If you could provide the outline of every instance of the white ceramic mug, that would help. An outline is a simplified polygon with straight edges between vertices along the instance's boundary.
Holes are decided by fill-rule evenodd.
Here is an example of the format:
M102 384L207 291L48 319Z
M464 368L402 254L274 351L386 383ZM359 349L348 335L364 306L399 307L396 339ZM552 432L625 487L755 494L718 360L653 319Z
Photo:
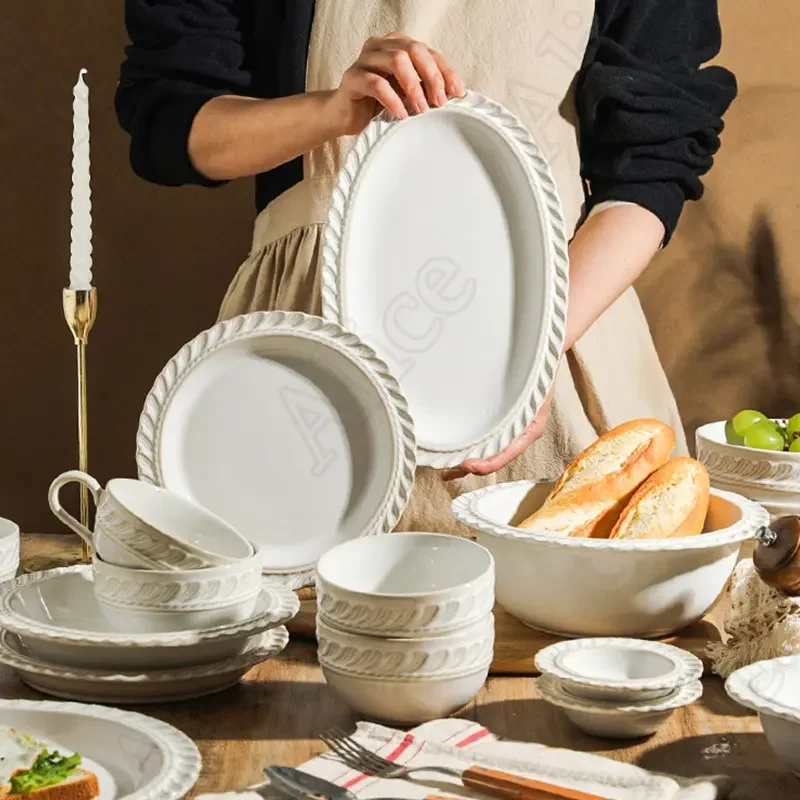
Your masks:
M220 566L249 558L255 553L252 544L221 519L199 506L162 488L135 479L111 479L104 490L92 476L79 471L68 471L55 479L49 489L49 504L56 517L85 540L106 563L132 568L183 570ZM72 481L87 487L97 507L94 533L63 509L59 497L61 488Z

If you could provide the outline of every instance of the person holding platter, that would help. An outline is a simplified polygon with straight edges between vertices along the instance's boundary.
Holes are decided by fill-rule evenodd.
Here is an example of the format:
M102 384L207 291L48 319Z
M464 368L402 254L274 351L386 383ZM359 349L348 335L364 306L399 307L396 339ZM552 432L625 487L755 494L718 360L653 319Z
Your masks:
M565 354L549 398L527 430L500 453L447 471L419 468L411 500L398 530L459 530L449 513L450 499L483 483L556 475L599 434L632 418L654 417L673 426L678 437L676 456L688 452L679 414L633 285L657 251L669 242L685 202L702 196L702 179L719 147L724 115L736 95L735 77L721 66L705 66L720 51L721 33L716 0L563 0L125 0L130 39L115 100L120 124L129 134L131 167L144 179L167 186L217 186L234 179L255 176L257 216L252 251L235 276L221 305L220 320L258 310L294 310L320 314L320 239L335 178L355 137L384 109L399 120L441 106L470 89L504 104L533 134L547 158L558 187L570 241L570 285Z

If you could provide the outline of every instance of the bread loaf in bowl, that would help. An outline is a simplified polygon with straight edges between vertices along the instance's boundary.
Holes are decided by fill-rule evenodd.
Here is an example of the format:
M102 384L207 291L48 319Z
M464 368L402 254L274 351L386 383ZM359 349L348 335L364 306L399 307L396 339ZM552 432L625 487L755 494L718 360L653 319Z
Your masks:
M634 494L620 516L609 537L613 539L659 539L694 536L703 532L709 504L710 480L706 468L695 459L682 457L671 460L652 474Z
M635 492L651 474L667 462L675 444L675 433L671 427L655 419L639 419L622 424L600 437L577 457L564 471L542 507L521 523L520 528L541 533L577 537L605 538L609 536L627 503Z

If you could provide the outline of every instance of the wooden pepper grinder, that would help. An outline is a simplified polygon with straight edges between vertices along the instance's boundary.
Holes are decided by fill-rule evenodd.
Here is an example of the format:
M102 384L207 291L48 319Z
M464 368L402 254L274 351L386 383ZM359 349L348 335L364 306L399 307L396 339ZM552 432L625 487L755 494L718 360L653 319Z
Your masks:
M753 561L755 569L764 582L789 596L800 596L800 517L791 515L779 518L768 526L760 528L756 534L757 543L754 550Z

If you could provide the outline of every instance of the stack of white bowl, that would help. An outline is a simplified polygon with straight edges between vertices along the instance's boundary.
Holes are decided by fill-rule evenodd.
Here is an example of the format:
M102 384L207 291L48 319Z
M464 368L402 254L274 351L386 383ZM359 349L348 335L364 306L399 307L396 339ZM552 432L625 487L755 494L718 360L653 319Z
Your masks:
M390 723L410 725L446 716L463 707L476 695L485 682L493 656L494 636L494 559L486 549L467 539L432 533L405 533L361 538L341 544L324 554L317 564L317 625L318 657L327 681L349 706L365 717Z
M587 638L562 642L543 649L536 655L535 664L541 676L538 680L538 691L543 700L561 709L576 726L588 734L604 738L627 739L646 737L654 733L676 709L689 705L702 695L703 663L693 655L681 649L657 642L623 638Z
M20 541L20 536L19 527L11 521L0 517L0 583L15 578L19 565Z

